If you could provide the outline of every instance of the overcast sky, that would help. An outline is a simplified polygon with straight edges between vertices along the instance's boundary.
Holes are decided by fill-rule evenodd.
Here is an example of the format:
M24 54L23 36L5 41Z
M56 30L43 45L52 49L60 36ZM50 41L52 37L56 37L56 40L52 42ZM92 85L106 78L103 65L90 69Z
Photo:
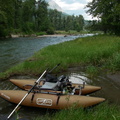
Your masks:
M97 18L92 18L92 16L91 16L85 12L87 9L84 9L88 2L91 2L93 0L54 0L63 10L65 12L71 15L74 15L72 14L77 15L83 15L83 16L85 20L90 20L95 19Z

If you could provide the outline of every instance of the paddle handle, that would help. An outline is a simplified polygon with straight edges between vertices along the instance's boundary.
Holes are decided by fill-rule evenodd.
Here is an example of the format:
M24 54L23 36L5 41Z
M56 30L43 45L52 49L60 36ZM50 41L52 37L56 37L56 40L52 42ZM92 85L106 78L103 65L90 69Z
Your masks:
M24 100L28 95L30 93L27 93L22 99L19 103L10 114L7 118L8 119L9 119L19 106Z
M32 90L39 82L43 76L47 71L46 69L39 78L35 83L35 84L28 92L27 94L26 92L26 94L18 104L10 114L7 118L7 120L9 119L16 110L24 100L29 94Z
M43 76L47 71L46 69L39 78L35 83L37 83L38 84Z

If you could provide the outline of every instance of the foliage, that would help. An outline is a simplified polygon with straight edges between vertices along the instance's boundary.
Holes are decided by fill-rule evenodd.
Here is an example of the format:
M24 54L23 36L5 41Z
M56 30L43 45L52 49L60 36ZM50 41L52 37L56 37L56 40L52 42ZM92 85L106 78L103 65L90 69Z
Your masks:
M106 102L104 103L99 105L93 108L83 109L82 108L76 109L74 107L69 109L58 111L51 115L52 114L48 114L44 116L44 119L47 120L80 120L78 119L87 120L107 120L105 119L114 120L118 120L120 119L120 115L119 114L120 110L119 107L118 107L115 105L110 105ZM41 120L42 117L40 116L39 115L36 119L36 117L32 120Z
M89 78L93 78L93 77L98 75L98 68L92 65L88 65L86 68L86 75L87 73Z
M113 106L108 105L104 104L99 106L98 107L93 109L89 109L83 110L82 108L78 109L71 108L70 110L66 110L60 111L61 112L55 114L55 117L53 117L53 120L69 120L67 119L72 120L77 120L82 118L82 120L86 120L90 119L88 120L94 120L92 119L97 120L103 120L107 119L112 120L115 118L115 119L119 119L120 115L119 117L119 111L118 113L119 109L117 108L115 108L117 107L113 105Z
M35 34L38 36L41 35L46 35L48 33L44 32L39 32Z
M76 16L72 15L72 16L69 15L65 16L61 13L63 12L59 12L56 10L49 10L49 20L51 24L55 29L56 30L64 30L68 31L71 30L75 30L79 31L83 30L84 23L84 19L82 15Z
M86 6L90 9L87 12L89 13L95 17L96 17L100 18L101 22L102 30L106 33L112 33L118 35L120 35L120 31L119 33L120 29L120 1L118 0L105 0L107 1L103 0L92 0L92 2L88 2L90 3Z
M95 20L91 20L87 21L87 26L86 24L85 29L89 30L92 34L93 31L103 31L101 24L101 21Z
M49 27L47 30L47 34L54 34L54 28L53 27Z
M12 0L9 0L9 2L6 0L0 0L0 36L4 37L9 35L11 27L12 24L13 26L13 19L12 21L13 13L12 15L13 10L12 6L13 4Z
M79 31L83 30L84 20L84 19L82 15L74 17L76 16L72 15L74 16L64 15L63 13L56 10L48 9L48 4L44 1L46 0L38 0L37 2L34 0L1 0L0 3L0 37L4 37L9 35L9 36L14 33L18 33L29 34L40 32L45 32L49 34L54 34L54 31L57 30L67 30L67 31L71 30L75 30Z

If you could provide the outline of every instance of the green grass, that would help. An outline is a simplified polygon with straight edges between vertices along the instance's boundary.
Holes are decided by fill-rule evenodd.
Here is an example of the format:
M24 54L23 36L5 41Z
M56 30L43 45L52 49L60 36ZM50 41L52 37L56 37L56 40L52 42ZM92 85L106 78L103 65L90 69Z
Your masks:
M47 33L45 32L40 32L35 34L38 36L43 35L47 35Z
M56 34L63 34L67 35L71 34L74 35L72 34L76 35L81 34L86 34L90 32L86 31L82 31L78 32L74 30L71 30L67 31L55 31Z
M90 34L88 33L92 34L90 33L97 34L95 33L103 34L103 32L101 31L91 31L83 30L79 32L78 32L74 30L71 30L67 31L55 31L55 34L60 34L71 35L69 34L73 35L84 34Z
M64 110L58 111L55 113L51 115L52 114L46 114L44 117L44 119L42 117L42 120L116 120L120 120L120 108L114 105L108 105L106 102L102 104L90 109L87 109L85 110L81 108L77 109L72 108L68 110ZM41 120L41 116L37 116L39 117L36 117L32 120Z
M108 69L106 70L114 72L120 70L120 37L103 35L97 35L97 36L81 38L79 38L73 41L70 41L62 43L56 45L52 45L45 48L37 52L30 58L26 60L22 63L15 66L3 73L0 73L0 79L4 79L9 77L12 75L20 75L18 74L27 75L40 75L46 68L50 68L50 69L59 63L62 63L60 67L54 71L57 72L64 70L67 70L68 67L80 66L84 66L85 69L88 74L97 74L101 70Z

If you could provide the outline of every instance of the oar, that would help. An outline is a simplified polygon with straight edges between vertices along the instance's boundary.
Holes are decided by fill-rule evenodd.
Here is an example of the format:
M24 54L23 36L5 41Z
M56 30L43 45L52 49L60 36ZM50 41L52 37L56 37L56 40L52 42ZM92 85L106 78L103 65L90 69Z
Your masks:
M46 77L48 73L49 74L60 65L60 63L56 65L52 68L52 69L47 72L46 75ZM40 82L40 80L38 84L39 86Z
M25 99L30 93L32 90L33 88L34 90L34 88L39 82L43 76L47 71L46 69L43 73L35 83L33 87L27 92L29 93L26 93L26 94L18 104L10 114L7 118L7 120L9 119L16 110Z
M60 63L58 64L47 73L50 73L56 68L60 65Z

